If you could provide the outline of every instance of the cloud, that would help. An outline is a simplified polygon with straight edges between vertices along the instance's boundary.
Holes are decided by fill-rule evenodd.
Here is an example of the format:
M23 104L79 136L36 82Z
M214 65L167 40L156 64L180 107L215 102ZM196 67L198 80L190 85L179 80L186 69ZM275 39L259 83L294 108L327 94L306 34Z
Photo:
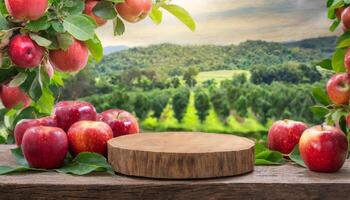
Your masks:
M249 39L254 40L261 39L271 41L287 41L329 35L328 28L330 24L326 17L326 8L324 0L257 0L253 1L231 0L174 0L173 2L186 8L195 18L197 25L197 30L193 33L172 16L165 13L163 24L156 26L148 19L137 24L127 24L127 29L125 35L120 37L114 37L112 33L112 24L108 24L97 31L103 42L104 46L115 45L123 45L134 46L145 45L168 42L182 44L225 44L238 43Z

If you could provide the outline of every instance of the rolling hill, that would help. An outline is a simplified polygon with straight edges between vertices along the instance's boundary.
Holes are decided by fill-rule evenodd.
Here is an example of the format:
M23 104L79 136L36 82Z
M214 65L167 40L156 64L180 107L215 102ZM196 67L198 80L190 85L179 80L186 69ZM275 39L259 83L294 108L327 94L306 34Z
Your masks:
M185 45L165 44L153 45L146 47L138 47L130 48L106 55L105 57L95 68L99 74L103 75L117 72L118 71L133 68L147 68L151 67L166 71L173 69L185 68L193 66L199 67L201 71L228 70L236 69L247 70L254 66L261 65L265 66L282 64L290 61L309 64L320 60L328 56L335 46L335 37L323 37L285 43L280 43L261 41L247 41L237 45L228 45L224 46L210 45Z

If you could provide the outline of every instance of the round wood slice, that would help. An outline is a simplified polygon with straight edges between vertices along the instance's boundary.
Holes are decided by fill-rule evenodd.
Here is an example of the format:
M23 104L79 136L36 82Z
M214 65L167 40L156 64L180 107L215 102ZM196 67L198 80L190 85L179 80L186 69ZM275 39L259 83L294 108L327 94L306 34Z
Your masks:
M127 175L145 177L167 179L185 179L208 178L231 176L247 173L253 171L254 163L254 142L248 139L232 135L222 134L194 133L180 132L168 133L148 133L129 135L112 139L108 143L108 160L116 172Z

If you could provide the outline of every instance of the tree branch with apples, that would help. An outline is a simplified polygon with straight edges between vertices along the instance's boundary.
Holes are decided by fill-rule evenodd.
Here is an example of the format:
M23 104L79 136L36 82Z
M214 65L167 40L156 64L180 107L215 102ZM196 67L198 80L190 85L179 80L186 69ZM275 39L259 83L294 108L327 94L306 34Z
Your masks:
M2 105L0 109L0 118L3 119L0 128L0 142L5 142L6 138L12 139L11 135L17 122L22 119L37 118L50 115L59 93L59 88L64 86L64 79L71 74L77 73L86 67L89 62L99 62L103 57L103 47L95 31L97 27L102 26L109 20L113 22L113 32L115 36L122 35L125 31L127 23L136 23L148 17L156 24L162 23L163 11L167 11L176 17L190 29L195 31L195 24L192 18L185 9L166 0L73 0L0 0L0 65L0 79L1 89L0 94Z

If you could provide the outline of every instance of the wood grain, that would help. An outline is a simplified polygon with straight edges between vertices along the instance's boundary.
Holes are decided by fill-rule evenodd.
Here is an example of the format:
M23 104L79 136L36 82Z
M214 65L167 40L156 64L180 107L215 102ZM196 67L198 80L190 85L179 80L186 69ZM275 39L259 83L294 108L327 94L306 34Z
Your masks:
M75 176L51 172L37 173L22 173L0 176L0 199L13 200L20 200L24 199L29 200L44 199L42 200L71 199L89 199L104 200L115 199L122 200L126 199L137 200L170 200L175 199L208 200L225 199L236 200L249 199L290 200L294 199L303 200L335 199L340 200L348 200L350 196L350 162L349 159L338 173L327 174L311 172L304 168L301 168L288 163L282 166L256 166L253 172L245 175L225 178L202 180L159 180L129 177L120 175L112 176L102 173L98 173L87 176ZM15 161L8 151L15 146L4 145L0 145L0 165L14 165Z
M254 142L248 139L236 136L224 134L191 133L185 132L176 132L168 133L152 133L129 135L112 139L108 143L108 160L116 172L127 175L153 178L172 179L188 179L207 178L231 176L243 174L253 171L254 165Z

